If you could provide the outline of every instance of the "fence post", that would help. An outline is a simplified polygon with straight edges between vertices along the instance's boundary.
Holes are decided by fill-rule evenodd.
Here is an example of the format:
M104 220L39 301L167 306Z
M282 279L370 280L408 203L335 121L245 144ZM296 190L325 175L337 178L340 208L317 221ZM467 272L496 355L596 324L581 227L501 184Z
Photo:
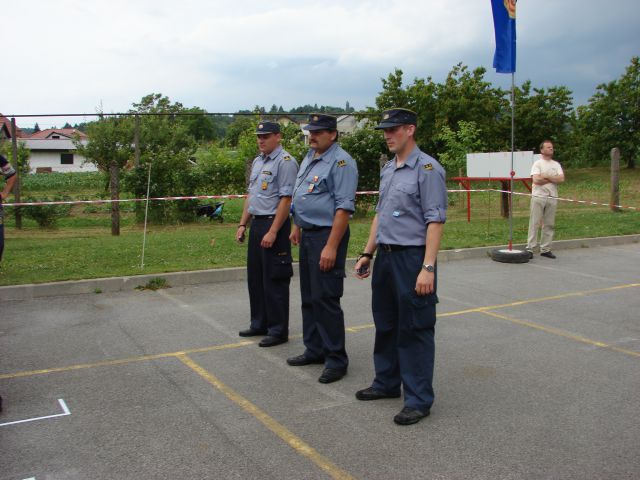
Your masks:
M140 117L137 115L135 115L134 132L134 166L137 168L140 164L140 146L139 142L140 124Z
M17 130L16 125L15 117L12 117L11 122L12 151L17 180L14 186L15 203L20 203L21 199L21 178L19 164L17 143L16 130ZM15 225L16 229L22 229L22 215L20 207L15 207Z
M616 206L620 204L619 180L620 160L620 151L618 147L612 148L610 153L611 159L611 186L610 207L611 211L615 212L619 212L622 210Z

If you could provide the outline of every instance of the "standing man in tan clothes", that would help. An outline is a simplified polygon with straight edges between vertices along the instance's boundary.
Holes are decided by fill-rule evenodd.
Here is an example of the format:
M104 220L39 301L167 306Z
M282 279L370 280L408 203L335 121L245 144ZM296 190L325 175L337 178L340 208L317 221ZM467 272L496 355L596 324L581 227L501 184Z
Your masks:
M542 227L540 246L541 256L552 259L557 258L551 251L551 247L554 231L558 192L557 185L565 181L565 177L561 166L557 161L553 160L554 146L551 140L544 140L540 146L541 157L532 165L531 174L533 183L527 248L529 258L533 258L533 251L538 245L538 228Z

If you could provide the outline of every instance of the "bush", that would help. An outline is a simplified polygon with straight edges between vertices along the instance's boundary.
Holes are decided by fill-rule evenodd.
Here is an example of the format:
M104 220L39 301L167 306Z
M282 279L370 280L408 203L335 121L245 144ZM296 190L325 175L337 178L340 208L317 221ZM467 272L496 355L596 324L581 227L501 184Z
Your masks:
M60 205L37 205L21 207L22 213L28 218L35 220L38 224L40 228L54 228L56 225L59 218L69 216L72 205L68 204L64 204ZM72 199L67 196L56 196L51 199L47 197L40 198L28 197L23 201L29 203L56 201L68 201Z

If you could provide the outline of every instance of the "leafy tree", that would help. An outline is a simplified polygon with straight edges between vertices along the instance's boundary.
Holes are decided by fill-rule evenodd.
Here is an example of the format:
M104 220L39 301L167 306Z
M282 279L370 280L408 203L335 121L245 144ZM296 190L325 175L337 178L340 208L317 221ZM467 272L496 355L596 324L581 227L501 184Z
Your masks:
M119 185L120 173L133 154L133 130L131 118L127 117L107 117L98 121L89 123L86 131L90 141L86 144L82 144L78 136L73 140L78 153L82 155L108 176L111 196L111 200L118 200L120 189ZM120 235L119 202L111 202L111 227L112 235Z
M439 161L445 167L448 175L457 175L461 169L464 170L466 163L466 153L483 151L486 147L482 137L482 133L475 123L459 120L457 132L453 130L446 124L438 135L438 139L444 144L444 148L439 153Z
M381 167L380 162L381 157L388 154L388 150L382 134L379 130L374 130L374 124L367 122L363 128L355 130L353 133L344 135L340 139L341 146L353 157L357 164L359 177L358 180L358 188L361 190L377 190L379 186L380 172Z
M628 168L634 168L636 164L636 159L640 154L640 57L632 57L630 64L623 75L618 79L605 84L598 85L596 92L591 98L587 106L578 108L578 126L583 140L582 145L584 154L588 156L592 163L608 162L609 150L616 146L620 148L622 158L626 158Z
M216 124L210 115L203 109L195 107L184 110L184 113L196 114L181 117L181 121L186 127L188 132L196 140L200 142L208 142L221 137L220 132Z
M71 123L66 122L62 128L63 129L69 129L74 128L69 124Z
M248 130L255 129L256 121L253 117L245 115L239 115L234 118L232 123L228 126L225 137L225 145L232 147L237 147L239 142L240 136L242 133Z
M37 122L36 122L33 129L33 133L36 133L41 131L41 130Z

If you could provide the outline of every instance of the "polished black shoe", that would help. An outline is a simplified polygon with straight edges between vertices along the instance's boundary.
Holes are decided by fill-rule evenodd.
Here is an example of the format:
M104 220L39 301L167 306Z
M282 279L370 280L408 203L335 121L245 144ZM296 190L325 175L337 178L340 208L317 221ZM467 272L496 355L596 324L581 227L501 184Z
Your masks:
M533 259L533 251L529 250L527 250L528 257L529 259Z
M550 251L546 252L544 252L540 254L541 256L552 259L556 259L556 256Z
M270 347L282 344L288 342L288 338L279 337L271 336L267 336L261 340L258 345L261 347Z
M323 364L325 359L310 359L303 354L297 356L291 357L286 360L290 366L303 366L313 364Z
M341 379L346 375L347 371L346 369L339 369L325 368L322 373L318 380L321 383L327 384L332 383Z
M252 328L248 328L250 329L243 330L239 332L239 336L244 337L248 337L266 335L267 333L266 331L258 330Z
M408 407L404 407L401 412L394 417L394 422L399 425L409 425L414 424L418 422L423 418L429 416L430 412L428 409L426 412L420 410Z
M389 398L399 398L401 393L394 394L390 394L377 390L371 387L365 389L357 391L355 395L358 400L365 401L375 400Z

